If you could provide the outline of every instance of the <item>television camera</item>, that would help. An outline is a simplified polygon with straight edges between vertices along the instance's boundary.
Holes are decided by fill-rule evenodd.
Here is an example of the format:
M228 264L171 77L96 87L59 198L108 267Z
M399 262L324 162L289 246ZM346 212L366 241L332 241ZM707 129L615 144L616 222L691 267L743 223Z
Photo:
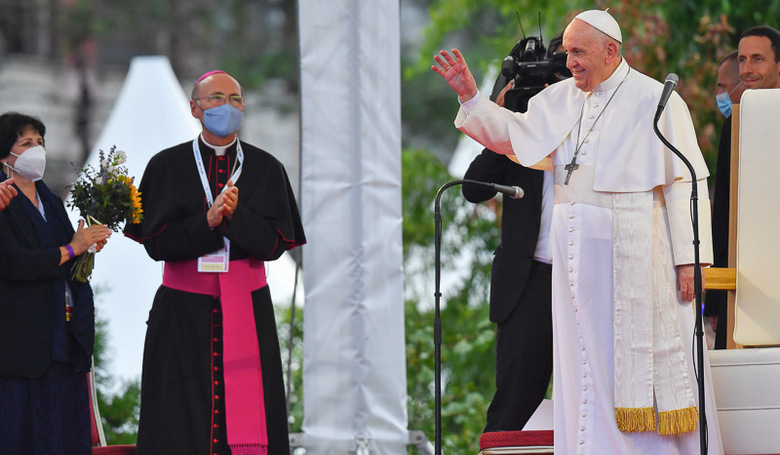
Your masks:
M505 107L516 112L526 112L528 100L549 85L572 76L566 65L567 53L557 50L563 40L560 34L550 41L549 47L545 48L541 37L529 36L518 41L502 64L500 73L493 88L491 99L495 101L499 93L510 81L514 79L514 87L505 94Z

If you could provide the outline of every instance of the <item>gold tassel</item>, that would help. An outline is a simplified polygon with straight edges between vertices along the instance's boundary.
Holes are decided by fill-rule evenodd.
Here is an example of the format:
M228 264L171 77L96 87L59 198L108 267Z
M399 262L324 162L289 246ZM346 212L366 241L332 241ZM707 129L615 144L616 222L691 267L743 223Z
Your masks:
M658 434L663 436L670 435L678 435L696 430L699 415L697 407L691 407L683 409L659 412L659 421Z
M619 430L623 432L645 432L655 430L655 411L652 406L647 408L616 408L616 419Z

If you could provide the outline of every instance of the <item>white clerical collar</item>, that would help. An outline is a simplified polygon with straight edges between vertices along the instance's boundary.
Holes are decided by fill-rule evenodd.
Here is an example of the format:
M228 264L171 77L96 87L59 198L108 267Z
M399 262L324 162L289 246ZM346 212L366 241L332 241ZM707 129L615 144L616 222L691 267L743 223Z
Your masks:
M206 145L210 148L214 150L215 154L218 156L224 156L228 148L234 144L237 140L237 135L232 142L228 144L223 146L219 146L211 144L203 138L203 135L201 134L200 138L204 143Z
M606 92L610 91L614 89L619 85L626 75L629 70L629 67L624 58L621 57L621 62L609 78L604 81L595 88L594 88L593 92Z

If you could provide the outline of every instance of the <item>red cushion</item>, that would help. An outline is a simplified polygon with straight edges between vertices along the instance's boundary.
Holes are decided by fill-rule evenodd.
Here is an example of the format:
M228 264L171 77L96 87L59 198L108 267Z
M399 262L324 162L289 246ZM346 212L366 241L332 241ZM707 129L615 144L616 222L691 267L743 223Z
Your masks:
M519 431L491 432L483 433L480 438L480 449L484 449L500 447L548 446L553 447L553 430L535 430L533 431Z
M116 445L118 446L93 447L93 455L135 455L135 445Z

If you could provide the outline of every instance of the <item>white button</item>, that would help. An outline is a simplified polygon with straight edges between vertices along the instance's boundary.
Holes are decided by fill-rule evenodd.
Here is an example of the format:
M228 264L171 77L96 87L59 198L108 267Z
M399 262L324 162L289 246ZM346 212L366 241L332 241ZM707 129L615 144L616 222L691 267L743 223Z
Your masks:
M574 232L574 228L572 227L570 227L569 230L569 232Z
M569 246L574 246L574 242L569 242Z

